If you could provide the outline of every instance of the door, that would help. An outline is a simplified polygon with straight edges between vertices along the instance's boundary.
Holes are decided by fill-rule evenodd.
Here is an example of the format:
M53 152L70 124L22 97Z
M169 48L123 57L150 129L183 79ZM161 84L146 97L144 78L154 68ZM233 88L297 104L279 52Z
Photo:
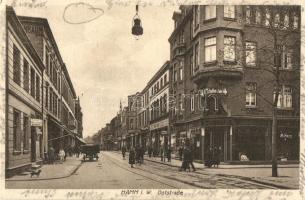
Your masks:
M35 162L36 160L36 131L35 127L31 127L31 162Z

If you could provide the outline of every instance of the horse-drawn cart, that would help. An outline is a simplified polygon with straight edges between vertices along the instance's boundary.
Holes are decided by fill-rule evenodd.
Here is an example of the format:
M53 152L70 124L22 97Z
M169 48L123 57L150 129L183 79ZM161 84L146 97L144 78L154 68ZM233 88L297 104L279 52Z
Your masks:
M83 156L83 161L87 160L85 159L88 158L89 158L90 162L91 161L95 158L97 161L99 158L98 154L100 151L100 145L90 144L85 144L87 145L82 145L81 147L81 151L84 155Z

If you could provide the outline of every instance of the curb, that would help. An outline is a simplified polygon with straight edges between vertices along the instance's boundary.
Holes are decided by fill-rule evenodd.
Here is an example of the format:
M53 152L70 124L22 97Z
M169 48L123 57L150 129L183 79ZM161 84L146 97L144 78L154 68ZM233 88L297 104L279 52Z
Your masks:
M15 180L9 179L5 179L5 181L34 181L47 180L51 180L58 179L67 178L74 174L79 168L82 164L83 163L82 161L72 170L66 175L56 177L42 178L31 179L27 178L29 179Z

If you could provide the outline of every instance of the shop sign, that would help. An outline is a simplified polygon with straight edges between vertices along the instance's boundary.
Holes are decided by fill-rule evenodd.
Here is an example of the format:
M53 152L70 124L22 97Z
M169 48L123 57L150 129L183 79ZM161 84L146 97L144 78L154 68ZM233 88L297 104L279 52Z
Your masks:
M209 94L220 94L227 95L227 91L226 88L221 89L211 88L205 88L202 90L200 90L200 94L203 96Z
M37 127L41 127L42 125L42 119L39 119L31 118L31 126Z
M150 130L153 130L168 126L169 124L169 123L168 119L163 120L161 121L150 125Z

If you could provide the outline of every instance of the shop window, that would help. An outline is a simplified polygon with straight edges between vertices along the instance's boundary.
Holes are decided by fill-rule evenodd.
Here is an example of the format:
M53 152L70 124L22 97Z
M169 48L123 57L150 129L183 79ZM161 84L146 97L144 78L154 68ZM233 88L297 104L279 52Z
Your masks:
M234 19L235 17L235 6L233 6L229 5L231 6L227 5L225 6L224 7L224 16L225 18L229 18Z
M225 36L224 39L224 60L227 61L235 61L235 55L236 55L235 51L236 47L235 46L236 44L235 39L236 41L235 37L229 36Z
M24 114L23 121L23 150L29 150L29 132L30 128L29 121L29 117Z
M246 59L246 65L249 66L256 66L256 59L257 55L256 57L257 46L255 42L246 42L245 46L246 44L245 50L246 48L246 55L245 53Z
M20 140L21 128L21 121L20 119L21 115L20 111L16 110L14 110L13 113L13 150L16 151L21 151L21 144Z
M23 62L23 88L24 88L26 92L29 92L29 66L28 62L24 57Z
M293 20L293 29L298 29L299 27L299 17L295 14L294 13Z
M216 18L216 7L215 5L211 5L209 6L205 6L205 20L213 19Z
M279 28L280 24L280 14L278 13L276 13L274 17L274 26L275 28Z
M289 15L286 13L284 16L283 29L288 29L289 27Z
M255 23L257 24L261 24L261 12L260 8L256 8L255 13Z
M265 26L268 26L269 28L271 20L271 15L270 10L271 9L267 8L265 10Z
M216 37L212 37L210 38L206 38L205 41L205 62L211 62L216 61Z
M246 20L246 24L251 24L251 11L250 6L246 6L246 12L245 10Z
M255 107L256 105L256 83L246 83L246 107Z
M13 48L13 79L16 84L20 85L20 61L21 57L20 56L20 52L18 48L14 45Z

